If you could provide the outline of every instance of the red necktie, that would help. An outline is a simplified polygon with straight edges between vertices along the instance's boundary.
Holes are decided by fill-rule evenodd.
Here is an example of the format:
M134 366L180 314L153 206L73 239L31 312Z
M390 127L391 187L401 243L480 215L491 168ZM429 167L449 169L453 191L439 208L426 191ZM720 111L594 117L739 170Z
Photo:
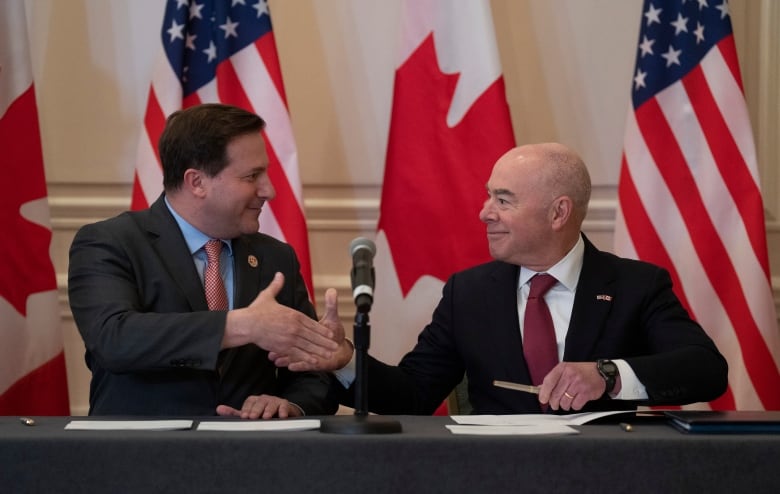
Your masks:
M228 300L226 290L220 272L220 264L219 260L222 247L223 244L221 240L211 239L203 246L207 256L207 265L204 272L204 286L207 303L210 310L228 310Z
M540 385L547 374L558 362L557 344L553 322L549 309L543 297L557 281L554 277L548 274L537 274L531 279L530 292L527 300L524 318L523 341L524 354L527 365L530 372L533 385Z

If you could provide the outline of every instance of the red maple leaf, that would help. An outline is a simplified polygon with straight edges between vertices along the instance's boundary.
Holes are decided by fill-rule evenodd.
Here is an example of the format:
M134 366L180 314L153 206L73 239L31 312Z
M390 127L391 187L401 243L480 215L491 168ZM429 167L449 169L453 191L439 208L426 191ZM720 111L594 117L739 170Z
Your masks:
M49 250L52 235L51 231L22 217L20 210L25 203L47 197L34 86L32 86L15 100L0 119L0 151L4 183L3 191L0 195L0 223L2 230L0 241L0 297L4 298L21 314L26 316L26 302L30 294L56 289L56 277Z
M444 280L455 272L490 259L484 226L477 217L486 196L485 186L495 161L515 144L505 95L503 77L499 77L471 106L461 121L455 127L449 127L445 121L460 74L443 74L438 66L433 37L429 36L396 72L391 124L378 228L385 231L404 297L420 277L426 274Z

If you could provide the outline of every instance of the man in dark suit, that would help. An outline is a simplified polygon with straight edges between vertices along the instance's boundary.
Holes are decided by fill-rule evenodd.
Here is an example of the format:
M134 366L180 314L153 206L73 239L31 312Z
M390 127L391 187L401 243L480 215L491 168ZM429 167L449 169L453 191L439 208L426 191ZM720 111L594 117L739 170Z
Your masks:
M676 405L715 399L727 388L727 363L701 327L689 317L672 290L671 278L666 270L644 262L625 259L597 250L580 231L590 198L591 185L586 166L576 154L560 144L550 143L518 147L505 154L495 165L486 187L488 195L479 218L485 223L490 252L495 261L457 273L448 280L431 321L420 334L417 345L395 367L368 358L368 406L371 411L389 414L431 414L465 375L468 381L468 394L474 413L487 414L538 412L545 407L565 411L583 411L633 409L638 405ZM551 312L553 362L536 379L529 363L540 351L527 342L534 325L525 319L529 298L529 286L536 274L553 275L553 286L543 297ZM334 368L342 384L349 385L354 378L353 363L342 369L354 351L346 339L337 355L328 362L320 361L318 366ZM541 386L538 395L495 387L494 379ZM354 390L334 385L342 401L349 404ZM271 354L278 364L295 361L285 355ZM307 369L312 365L292 363L292 368Z
M317 322L292 247L258 232L258 216L265 203L276 195L268 176L269 161L261 131L266 123L256 115L227 105L205 104L174 113L168 119L159 144L165 191L146 211L130 212L79 229L71 245L69 271L69 298L73 315L86 347L86 362L91 371L90 406L91 415L212 415L243 407L242 417L263 418L335 413L338 404L327 399L331 376L320 372L294 373L276 367L268 358L268 351L284 352L304 361L329 357L337 347L332 330ZM204 249L209 239L222 248L213 264L219 271L221 301L210 307L204 291L204 277L210 263Z

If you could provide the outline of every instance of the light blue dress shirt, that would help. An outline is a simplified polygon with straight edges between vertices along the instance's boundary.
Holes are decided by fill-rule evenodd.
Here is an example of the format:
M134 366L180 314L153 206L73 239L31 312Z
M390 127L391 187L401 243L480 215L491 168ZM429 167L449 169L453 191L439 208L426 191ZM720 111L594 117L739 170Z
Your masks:
M202 283L204 279L204 273L207 262L207 258L206 253L203 247L211 238L206 235L193 226L180 216L171 206L165 196L165 203L171 213L176 221L183 235ZM229 309L234 309L234 266L233 259L232 244L230 240L220 239L226 248L222 248L220 256L220 272L227 292Z

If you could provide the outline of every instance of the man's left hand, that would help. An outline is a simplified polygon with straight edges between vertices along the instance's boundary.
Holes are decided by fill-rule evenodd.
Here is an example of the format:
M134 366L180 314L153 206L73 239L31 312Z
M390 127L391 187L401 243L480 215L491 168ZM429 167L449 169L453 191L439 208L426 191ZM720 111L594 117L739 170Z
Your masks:
M240 411L227 405L219 405L216 410L218 415L229 417L239 417L243 419L270 419L276 417L284 419L284 418L299 417L303 415L299 407L282 398L270 395L250 395L245 401Z
M546 404L554 410L581 410L589 401L601 398L606 389L606 385L597 368L596 362L560 362L545 377L539 391L539 403Z

